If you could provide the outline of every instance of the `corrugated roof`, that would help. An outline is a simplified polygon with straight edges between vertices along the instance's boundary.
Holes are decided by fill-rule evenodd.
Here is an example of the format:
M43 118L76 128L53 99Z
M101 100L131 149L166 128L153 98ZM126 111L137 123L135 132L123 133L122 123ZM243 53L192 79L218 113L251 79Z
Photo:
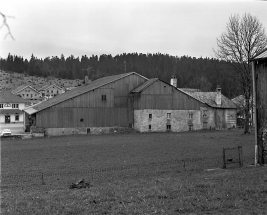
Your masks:
M144 83L133 90L132 89L131 93L139 93L148 87L155 82L159 80L158 78L152 78L154 79L150 79Z
M36 110L35 113L52 106L60 103L67 100L75 97L84 93L88 92L105 85L130 75L135 74L140 76L146 79L148 79L134 72L130 72L132 73L127 73L116 75L104 77L91 82L87 85L79 87L76 88L70 91L57 95L57 96L50 99L34 106L35 107L31 107Z
M188 94L194 98L195 98L200 101L207 104L212 107L219 108L232 108L234 109L238 107L229 99L222 94L221 95L221 106L217 106L216 99L217 92L187 92L187 94Z
M267 59L267 47L266 49L256 55L252 60L253 61L254 60Z
M0 93L0 102L3 103L26 103L30 102L22 98L21 97L14 94L11 91L7 90L2 90Z

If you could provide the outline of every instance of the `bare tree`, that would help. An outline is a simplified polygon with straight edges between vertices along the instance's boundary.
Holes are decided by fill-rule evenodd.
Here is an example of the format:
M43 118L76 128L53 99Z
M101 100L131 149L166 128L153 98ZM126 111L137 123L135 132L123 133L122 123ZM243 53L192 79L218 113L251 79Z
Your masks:
M8 31L6 35L5 36L6 39L9 35L13 40L15 40L12 34L9 26L7 22L7 18L15 18L11 16L8 16L4 14L1 12L0 11L0 15L1 15L3 20L2 21L2 25L0 26L0 30L4 27L6 27Z
M239 78L239 86L244 95L245 99L245 120L244 133L249 133L249 122L250 98L252 94L252 78L250 64L250 59L254 57L258 53L264 49L267 45L267 37L265 33L265 30L257 17L249 14L244 14L242 18L239 17L239 15L234 15L230 16L226 29L217 40L218 50L216 51L214 50L216 57L229 63L233 68L237 74Z

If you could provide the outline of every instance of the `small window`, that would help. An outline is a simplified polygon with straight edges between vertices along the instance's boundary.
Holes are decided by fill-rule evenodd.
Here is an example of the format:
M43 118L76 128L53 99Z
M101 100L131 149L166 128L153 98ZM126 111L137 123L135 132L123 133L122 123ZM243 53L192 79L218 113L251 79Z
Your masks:
M19 114L16 114L15 117L15 121L19 121Z
M203 122L203 129L207 129L207 122Z
M206 117L207 115L207 110L203 110L203 117Z
M18 104L12 104L12 108L18 108Z
M102 100L105 101L107 100L106 95L102 95Z
M167 113L167 119L170 119L171 117L171 113Z
M171 131L171 125L169 124L167 124L167 131Z
M81 119L80 118L80 122L83 122L85 120Z
M3 108L3 104L0 104L0 108Z
M189 131L192 131L193 129L193 125L189 125Z
M33 94L31 94L31 99L33 96Z
M27 93L27 98L29 96Z
M189 119L192 119L193 117L193 113L189 113Z
M152 119L152 114L149 114L149 119Z
M151 130L151 125L149 125L149 130Z

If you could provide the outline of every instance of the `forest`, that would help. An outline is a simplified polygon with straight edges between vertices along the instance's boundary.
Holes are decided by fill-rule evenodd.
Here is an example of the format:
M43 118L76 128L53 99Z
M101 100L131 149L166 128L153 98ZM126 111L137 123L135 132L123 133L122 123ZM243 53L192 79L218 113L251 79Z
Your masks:
M180 88L195 88L204 91L214 91L217 85L221 86L224 95L230 98L240 95L240 91L236 74L228 63L212 58L198 58L187 56L181 56L181 57L158 53L154 54L149 53L145 54L139 53L125 53L113 56L104 54L99 56L95 55L90 56L84 55L81 58L72 56L65 57L62 53L60 57L57 56L47 57L43 59L39 59L32 54L30 60L9 53L6 59L0 57L0 69L7 72L15 72L27 75L46 77L52 76L52 77L68 79L83 79L86 74L90 80L94 80L106 76L130 72L136 72L148 78L152 78L156 77L166 82L170 83L170 79L174 74L177 78L177 86Z

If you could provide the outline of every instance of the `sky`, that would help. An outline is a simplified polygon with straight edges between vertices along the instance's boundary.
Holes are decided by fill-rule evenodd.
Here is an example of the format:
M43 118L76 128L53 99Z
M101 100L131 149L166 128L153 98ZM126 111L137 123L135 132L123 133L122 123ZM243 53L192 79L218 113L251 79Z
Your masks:
M214 0L210 1L198 0L22 0L1 0L0 7L0 12L8 16L7 21L14 39L9 36L5 37L8 31L4 25L0 30L0 57L6 58L9 53L29 59L31 55L41 58L64 55L66 57L72 55L76 57L106 54L114 55L125 53L161 53L176 56L207 57L214 57L213 49L217 49L216 40L226 29L226 25L231 15L239 14L241 16L247 13L258 17L263 26L267 35L267 2L263 1L241 0ZM0 22L4 21L0 15Z

